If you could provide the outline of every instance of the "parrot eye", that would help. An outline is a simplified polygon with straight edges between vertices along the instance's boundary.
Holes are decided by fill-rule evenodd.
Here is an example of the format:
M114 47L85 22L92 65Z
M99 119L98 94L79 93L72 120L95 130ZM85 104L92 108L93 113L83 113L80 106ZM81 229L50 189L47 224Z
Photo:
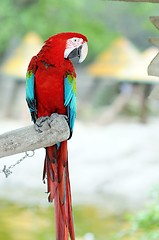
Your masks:
M75 42L77 42L77 38L73 38L73 40L72 38L73 42L77 43Z

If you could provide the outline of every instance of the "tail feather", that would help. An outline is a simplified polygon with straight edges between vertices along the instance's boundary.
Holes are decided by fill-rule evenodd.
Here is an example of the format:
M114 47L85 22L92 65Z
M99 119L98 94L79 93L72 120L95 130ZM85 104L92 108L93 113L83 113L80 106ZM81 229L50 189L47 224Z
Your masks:
M65 141L57 145L52 146L46 148L46 156L44 165L43 180L47 179L48 197L49 202L52 202L54 200L55 215L56 227L56 240L68 240L70 234L70 236L71 240L75 240L74 228L72 212L72 208L71 193L69 177L68 164L67 141Z
M69 171L67 174L68 176L66 186L66 191L67 195L66 200L66 208L68 209L67 214L68 212L67 218L68 222L68 226L71 239L75 239L74 230L74 226L72 212L72 203L71 194L68 193L71 192L70 186L69 175Z

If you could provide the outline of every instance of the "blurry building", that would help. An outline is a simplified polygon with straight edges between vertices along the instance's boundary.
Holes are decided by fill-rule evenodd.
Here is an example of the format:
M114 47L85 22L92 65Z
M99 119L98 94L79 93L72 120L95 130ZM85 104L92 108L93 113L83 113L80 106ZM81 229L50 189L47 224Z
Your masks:
M9 117L25 117L25 108L27 112L27 109L25 99L25 79L27 68L28 65L32 57L33 56L38 53L42 45L42 41L41 39L36 33L30 32L23 38L20 45L15 48L12 52L12 54L8 54L9 56L4 62L0 68L0 104L1 108L0 113L2 116Z
M108 121L111 121L123 108L129 101L134 92L134 87L138 86L137 91L137 95L140 99L139 100L139 104L141 104L141 121L145 121L145 110L146 98L150 88L152 84L156 84L159 80L157 78L148 76L147 72L147 68L149 64L158 51L156 48L151 48L142 53L127 39L123 38L120 38L113 42L111 46L100 54L95 61L88 67L88 71L90 75L94 78L94 93L92 93L95 103L102 96L108 95L112 102L109 107L108 112L106 107L106 110L103 116L101 116L102 122L107 122L107 118L111 118ZM119 89L119 94L116 90L116 95L111 89ZM113 96L111 99L111 94L115 96ZM113 97L115 97L114 101Z

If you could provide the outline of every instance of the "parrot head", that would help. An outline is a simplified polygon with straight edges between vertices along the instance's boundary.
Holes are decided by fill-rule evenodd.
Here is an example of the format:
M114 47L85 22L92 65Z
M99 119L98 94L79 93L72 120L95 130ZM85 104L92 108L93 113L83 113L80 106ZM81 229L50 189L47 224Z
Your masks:
M69 59L76 57L79 57L79 61L78 62L80 63L84 61L87 55L88 51L88 47L87 43L88 41L86 37L80 34L72 34L74 35L70 34L73 35L69 37L66 41L66 47L64 53L64 58Z
M78 64L84 61L87 55L88 51L88 44L87 46L88 39L83 35L79 33L69 32L63 32L65 33L60 33L55 35L51 37L45 42L45 46L49 47L50 51L50 53L56 62L56 58L62 62L62 59L71 59L77 57L79 58Z

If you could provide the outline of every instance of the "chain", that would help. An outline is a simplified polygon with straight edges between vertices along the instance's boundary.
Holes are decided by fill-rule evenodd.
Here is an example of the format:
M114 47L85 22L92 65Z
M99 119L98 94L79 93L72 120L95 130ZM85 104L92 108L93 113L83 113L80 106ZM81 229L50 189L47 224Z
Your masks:
M5 165L4 165L3 169L0 170L0 173L4 173L4 174L6 178L13 173L12 172L10 169L12 169L19 164L25 159L28 157L30 157L34 156L35 152L33 151L32 150L30 154L29 152L31 151L27 152L25 152L25 155L15 163L13 164L8 167Z

